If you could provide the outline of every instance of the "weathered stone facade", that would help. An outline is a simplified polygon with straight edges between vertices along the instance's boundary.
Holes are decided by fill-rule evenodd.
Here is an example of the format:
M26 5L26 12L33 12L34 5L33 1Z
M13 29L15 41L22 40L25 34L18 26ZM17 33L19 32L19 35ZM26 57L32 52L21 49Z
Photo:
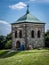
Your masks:
M45 28L45 24L41 23L42 24L38 23L18 23L13 25L12 26L12 41L13 39L12 47L13 49L17 49L16 48L17 43L16 45L17 41L20 41L20 45L22 45L22 43L25 47L25 49L30 48L31 49L36 48L40 48L38 47L43 48L45 44L44 43L44 36ZM22 38L19 38L19 31L22 30ZM34 30L34 36L36 37L32 38L31 35L31 31ZM37 37L37 31L40 30L40 38ZM15 29L17 32L17 38L15 38ZM25 28L26 28L26 29L25 30Z

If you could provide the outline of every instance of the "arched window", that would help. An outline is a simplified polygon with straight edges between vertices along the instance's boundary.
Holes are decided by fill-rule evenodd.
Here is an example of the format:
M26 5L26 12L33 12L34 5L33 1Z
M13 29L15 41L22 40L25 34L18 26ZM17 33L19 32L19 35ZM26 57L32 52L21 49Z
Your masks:
M40 30L38 30L37 35L38 38L40 38Z
M17 31L15 31L15 38L17 38Z
M31 37L34 38L34 31L32 29L31 33Z
M22 38L22 31L20 29L19 33L19 37Z

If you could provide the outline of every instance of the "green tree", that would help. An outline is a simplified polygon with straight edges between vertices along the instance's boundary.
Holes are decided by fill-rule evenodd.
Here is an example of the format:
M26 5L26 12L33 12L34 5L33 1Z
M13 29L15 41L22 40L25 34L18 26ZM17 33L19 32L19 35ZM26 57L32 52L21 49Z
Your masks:
M6 36L0 35L0 49L11 48L12 42L11 37L12 39L12 34L11 33Z
M9 39L5 45L5 48L8 49L10 49L12 45L12 41L10 40Z
M2 36L1 34L0 39L0 49L4 49L6 41L6 36Z
M7 35L6 39L7 41L12 39L12 33L11 33Z
M49 29L45 34L45 47L49 47Z
M6 38L6 42L5 47L6 49L10 49L12 45L12 34L11 33L7 35Z

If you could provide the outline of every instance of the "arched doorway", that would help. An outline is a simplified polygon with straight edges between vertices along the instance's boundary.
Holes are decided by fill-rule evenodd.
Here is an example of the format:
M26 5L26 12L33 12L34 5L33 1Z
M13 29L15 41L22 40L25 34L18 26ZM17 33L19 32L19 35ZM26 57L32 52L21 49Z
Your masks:
M20 47L20 41L17 41L16 43L16 47L19 51Z

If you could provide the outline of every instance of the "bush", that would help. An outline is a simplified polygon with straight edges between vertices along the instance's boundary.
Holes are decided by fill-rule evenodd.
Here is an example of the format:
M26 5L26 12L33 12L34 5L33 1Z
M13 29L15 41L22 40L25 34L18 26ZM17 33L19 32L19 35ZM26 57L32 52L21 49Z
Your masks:
M7 43L5 45L6 50L7 49L11 49L12 45L12 40L11 40L7 41Z
M45 35L45 47L48 47L49 49L49 30L48 30Z

